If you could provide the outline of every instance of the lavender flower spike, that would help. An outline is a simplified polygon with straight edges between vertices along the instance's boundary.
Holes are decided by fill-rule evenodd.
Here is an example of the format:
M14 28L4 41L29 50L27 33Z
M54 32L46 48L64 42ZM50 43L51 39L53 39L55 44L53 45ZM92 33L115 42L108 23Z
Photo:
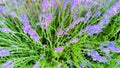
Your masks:
M94 50L92 50L86 54L88 54L88 56L92 56L92 59L95 61L103 62L107 62L107 59L105 57L101 56L100 56L98 52Z
M47 10L51 5L50 1L48 0L43 0L43 2L41 4L42 8L42 12L46 12Z
M79 3L80 5L80 1L82 0L72 0L72 2L71 9L72 9L76 8Z
M44 29L47 29L48 26L51 21L52 17L52 14L46 14L45 16L45 20Z
M94 13L93 16L95 18L99 17L101 13L102 12L98 11Z
M86 27L84 31L86 31L84 32L88 31L88 35L91 36L94 34L100 34L98 33L102 32L102 30L103 26L95 25L90 25Z
M110 17L118 13L120 8L120 0L118 0L113 6L109 8L107 12L103 14L104 19L99 22L99 24L104 25L104 24L108 24L110 22L108 21ZM103 22L107 20L108 22L107 23Z
M76 43L80 40L78 38L74 38L72 41L72 43Z
M0 32L3 32L8 33L12 31L8 28L0 28Z
M39 68L40 67L40 63L37 61L33 67L34 68Z
M4 6L0 6L0 11L2 11L6 10L6 7Z
M80 23L80 22L85 20L85 18L81 17L78 18L71 23L66 29L64 34L68 34L69 29L74 29L76 25Z
M92 36L93 34L97 34L101 32L102 32L102 30L104 27L104 25L109 23L109 18L114 15L118 13L120 11L118 11L120 8L120 0L118 0L115 5L112 6L107 12L103 14L104 19L103 19L96 25L90 25L86 27L84 31L86 32L87 30L89 32L89 36Z
M65 49L61 46L60 46L56 48L55 47L55 52L61 52Z
M20 18L21 18L23 26L22 28L23 28L24 33L28 34L27 33L29 34L31 38L33 38L35 42L38 41L39 41L40 37L39 36L34 29L33 30L29 23L29 21L26 15L25 14L21 14Z
M2 68L14 68L13 62L9 60L8 62L7 60L7 62L3 64Z
M60 35L64 34L63 33L63 30L61 29L59 29L57 34Z
M8 49L6 49L0 48L0 57L6 56L11 54L10 53Z
M86 24L89 19L90 19L91 15L91 10L89 10L86 14L85 22Z

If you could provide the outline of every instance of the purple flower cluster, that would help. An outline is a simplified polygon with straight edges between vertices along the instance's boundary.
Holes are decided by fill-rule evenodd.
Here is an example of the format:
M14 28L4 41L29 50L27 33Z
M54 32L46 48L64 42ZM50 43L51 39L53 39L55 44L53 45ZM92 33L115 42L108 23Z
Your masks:
M80 17L78 18L71 23L66 29L64 34L68 34L67 33L70 29L74 29L76 25L80 23L80 22L86 20L84 19L86 18Z
M85 64L90 68L91 65L90 65L89 61L86 61Z
M45 23L44 21L45 25L44 23L44 29L47 29L48 26L51 21L52 17L52 14L45 14Z
M60 47L55 48L55 52L62 52L64 50L63 46L58 46Z
M94 34L98 34L103 31L102 30L104 27L104 25L109 23L109 18L114 15L118 13L118 11L120 8L120 0L118 0L115 5L113 5L110 9L109 8L107 12L103 14L103 18L104 17L98 24L94 25L88 25L84 30L84 32L88 32L87 31L89 32L88 35L91 36ZM99 14L98 12L97 14ZM96 15L95 14L95 16L96 16Z
M51 4L49 0L43 0L41 4L42 10L42 12L46 12L49 7L51 6Z
M8 33L12 31L8 28L0 28L0 32L3 32Z
M89 10L86 14L85 23L88 23L89 18L90 20L91 14L91 10Z
M52 8L53 6L55 10L57 9L58 5L57 6L57 1L56 0L52 0L51 4Z
M79 64L81 65L77 68L83 68L84 67L82 63Z
M114 42L113 42L106 44L102 44L100 47L100 49L104 51L104 53L105 51L107 55L108 53L109 55L110 51L118 53L120 53L120 47L115 47L116 43Z
M63 33L63 30L61 29L59 29L57 34L60 35L64 34Z
M74 38L72 41L72 43L76 43L80 40L78 38Z
M0 11L2 11L6 10L6 7L4 6L0 6Z
M40 66L40 62L39 64L38 60L32 68L39 68Z
M109 10L105 13L103 15L104 18L99 22L100 25L104 25L109 23L109 18L114 15L118 13L120 8L120 0L119 0L114 4L116 5L114 5L108 9Z
M102 28L104 28L100 25L88 25L84 30L86 33L88 30L88 35L91 36L94 34L100 34L98 33L102 32Z
M107 62L107 59L105 57L101 56L100 56L98 52L94 50L92 50L86 54L88 54L88 56L92 56L92 59L95 61L103 62Z
M71 9L72 9L76 8L79 3L80 5L80 1L82 0L72 0L72 2Z
M39 16L39 20L42 22L36 23L36 26L41 25L43 28L44 29L46 30L48 27L48 26L50 23L53 17L52 14L48 13L47 13L44 15L40 14ZM43 17L44 20L42 20Z
M10 61L7 61L6 64L5 62L1 68L15 68L12 61L8 60Z
M5 56L10 55L10 51L7 49L0 48L0 57L1 57Z
M101 14L101 12L100 11L96 11L92 16L92 17L96 18L100 16Z
M24 33L28 34L27 33L31 36L30 37L34 39L34 41L39 41L40 37L39 36L34 29L33 30L29 23L29 21L26 15L25 14L21 14L20 17L22 21L23 27L22 26Z

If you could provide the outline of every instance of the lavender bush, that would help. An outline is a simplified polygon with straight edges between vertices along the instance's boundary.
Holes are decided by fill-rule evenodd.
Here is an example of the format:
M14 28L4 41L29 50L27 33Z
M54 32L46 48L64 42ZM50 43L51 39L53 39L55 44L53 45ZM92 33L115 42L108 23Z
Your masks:
M120 0L0 0L0 68L119 68L120 66L120 12Z

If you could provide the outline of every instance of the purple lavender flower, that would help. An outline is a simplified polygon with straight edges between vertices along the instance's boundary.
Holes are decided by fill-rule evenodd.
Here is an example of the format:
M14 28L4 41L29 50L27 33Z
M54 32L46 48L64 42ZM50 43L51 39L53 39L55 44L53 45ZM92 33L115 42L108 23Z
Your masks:
M83 64L80 63L80 64L79 68L83 68Z
M95 25L88 25L85 29L84 31L86 31L84 32L88 31L88 35L91 36L94 34L100 34L98 33L102 32L102 30L103 26Z
M55 48L55 52L62 52L64 50L63 46L58 46L60 47Z
M79 3L80 5L80 0L72 0L72 2L71 9L72 9L76 8Z
M110 58L110 49L108 48L102 48L101 50L105 52L107 57Z
M82 2L80 3L81 5L87 7L84 9L88 8L88 9L93 7L95 5L96 6L98 5L93 4L95 3L90 0L79 0Z
M4 6L0 6L0 11L2 11L6 10L6 7Z
M41 38L39 36L34 29L32 29L29 23L29 21L26 15L25 14L21 14L20 18L21 18L23 26L23 29L24 33L28 34L27 33L29 34L31 38L33 38L35 42L39 40Z
M88 54L88 56L92 55L95 56L99 56L99 53L97 51L93 50L92 50L86 54Z
M36 23L36 26L42 25L40 26L44 27L42 28L46 30L47 29L49 24L51 21L53 16L51 15L53 14L47 13L44 15L40 14L39 17L39 19L41 22ZM42 20L43 17L44 20Z
M64 34L63 33L63 30L59 29L57 34L60 35Z
M100 46L101 50L104 50L102 51L106 52L107 55L109 55L110 51L118 53L120 53L120 47L115 47L115 44L117 43L113 42L109 42L111 43L103 44ZM103 47L106 46L106 48Z
M105 44L108 48L112 49L114 46L115 48L116 42L112 41L114 42L111 42L107 44Z
M31 28L28 33L30 36L30 37L34 39L34 41L38 41L40 38L38 34L37 35L36 31Z
M118 0L115 5L114 5L105 13L103 15L104 18L96 25L91 25L93 26L90 25L86 27L84 31L87 32L85 31L89 31L89 34L87 35L92 36L93 34L97 34L101 32L102 32L102 30L104 27L104 25L109 23L109 18L114 15L118 13L118 11L120 8L120 0Z
M23 28L24 33L26 34L30 31L31 27L30 25L23 25L22 30Z
M98 12L95 12L92 16L96 18L100 16L101 12L100 11L96 11Z
M113 52L120 53L120 47L115 47L110 50Z
M55 10L56 10L58 6L56 0L52 0L51 4L52 8L53 6Z
M100 56L98 52L94 50L92 50L86 54L88 54L88 56L92 56L92 59L95 61L103 62L107 62L107 59L105 57L101 56Z
M15 13L14 11L9 14L13 16L13 17L17 17L16 11Z
M78 18L71 23L66 29L64 33L64 34L68 34L69 29L74 29L76 25L80 23L80 21L84 21L86 19L84 18L80 17Z
M115 42L111 42L111 43L106 44L107 48L108 48L113 52L120 53L120 47L115 47L116 42L115 44Z
M39 68L40 66L40 64L38 60L32 68Z
M12 31L8 28L0 28L0 31L3 32L8 33Z
M90 68L90 63L87 61L84 63Z
M73 19L76 20L76 13L73 13Z
M20 17L23 25L26 24L28 25L29 23L29 21L26 15L25 14L21 14Z
M101 62L107 62L107 59L106 58L101 56L98 61Z
M80 40L78 38L74 38L72 41L72 43L76 43Z
M3 64L2 68L14 68L13 62L9 60L8 62L7 60L7 62Z
M69 2L70 4L70 0L64 0L62 5L63 9L66 9L68 4Z
M118 13L120 11L118 11L120 8L120 0L118 0L113 6L109 8L107 12L103 14L103 18L104 17L103 22L101 19L100 24L101 22L104 26L104 24L108 24L110 22L106 23L104 22L105 20L109 20L110 17Z
M111 50L107 47L105 46L107 45L102 44L104 45L100 45L100 49L104 51L106 54L107 55L109 55L110 51Z
M42 21L43 14L40 14L39 17L39 21Z
M10 51L7 49L0 48L0 57L6 56L10 55Z
M86 14L85 22L86 21L85 23L90 19L91 15L91 10L89 10Z
M46 12L47 10L51 5L50 1L48 0L43 0L42 4L41 2L42 12Z
M52 14L46 14L45 17L45 23L44 21L45 25L44 23L44 29L47 29L48 26L51 21L52 17Z

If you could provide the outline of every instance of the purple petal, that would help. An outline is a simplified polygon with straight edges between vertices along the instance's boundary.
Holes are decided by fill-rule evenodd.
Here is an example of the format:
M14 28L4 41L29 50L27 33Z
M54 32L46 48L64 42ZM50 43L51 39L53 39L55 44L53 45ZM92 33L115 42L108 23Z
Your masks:
M61 46L60 46L56 48L55 47L55 52L61 52L65 49Z
M6 56L10 55L10 51L7 49L0 48L0 57Z
M40 64L38 60L33 67L34 68L39 68L40 66Z

